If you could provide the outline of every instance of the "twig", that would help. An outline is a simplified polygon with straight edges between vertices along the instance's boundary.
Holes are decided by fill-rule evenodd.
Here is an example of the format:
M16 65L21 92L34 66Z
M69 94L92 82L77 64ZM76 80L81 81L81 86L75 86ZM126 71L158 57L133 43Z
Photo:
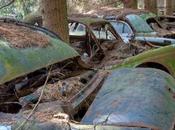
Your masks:
M15 2L15 0L11 0L10 2L5 5L0 7L0 9L2 9L10 5Z
M49 71L48 75L44 84L42 88L44 88L42 90L39 98L38 101L28 116L26 120L24 120L20 126L15 129L16 130L20 130L20 128L22 128L27 122L33 114L38 106L41 100L44 93L45 88L47 83L49 79L50 73L52 66Z

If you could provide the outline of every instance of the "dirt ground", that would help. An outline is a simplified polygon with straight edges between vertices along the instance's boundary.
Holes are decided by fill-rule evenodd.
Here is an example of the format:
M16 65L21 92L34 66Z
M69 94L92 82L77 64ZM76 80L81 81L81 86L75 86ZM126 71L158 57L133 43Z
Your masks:
M16 48L21 48L34 47L32 46L39 47L47 47L45 46L49 45L49 40L47 36L43 33L39 33L33 30L26 27L13 24L8 23L0 22L0 38L5 40L5 41L9 42L10 45L9 46Z

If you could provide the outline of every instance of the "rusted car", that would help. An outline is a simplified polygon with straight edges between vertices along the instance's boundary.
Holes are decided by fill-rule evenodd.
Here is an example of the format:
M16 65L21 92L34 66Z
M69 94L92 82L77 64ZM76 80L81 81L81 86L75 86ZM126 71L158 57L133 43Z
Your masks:
M164 37L169 38L175 39L175 35L174 31L173 31L167 26L166 26L159 21L158 18L158 17L160 17L155 14L148 11L143 11L145 12L141 11L143 12L138 11L137 13L134 13L140 16L143 20L147 22L147 25L148 23L150 27L156 32L157 32L157 35L160 36Z
M106 52L110 50L114 49L117 44L122 43L122 40L120 36L116 33L114 29L108 21L98 18L92 18L88 17L80 18L81 17L77 18L73 17L75 18L69 18L69 33L71 45L82 55L82 59L85 58L89 60L90 61L94 60L99 61L97 60L98 58L100 62L104 57Z
M139 15L156 33L157 31L157 35L160 36L162 36L168 38L173 38L174 40L175 36L175 33L173 32L168 28L166 27L168 26L164 26L161 22L159 22L157 18L159 17L155 14L151 12L146 10L137 9L133 10L135 9L122 9L122 12L128 12L128 14L131 13Z
M58 106L57 105L58 112L65 112L70 115L71 119L73 119L77 121L81 121L81 125L71 124L73 128L81 129L85 128L94 129L93 124L99 128L104 128L109 129L113 128L124 129L130 129L163 130L172 130L174 114L174 101L173 96L175 88L174 87L174 79L169 74L175 77L174 54L175 47L172 45L148 51L127 59L122 62L122 64L112 66L112 68L105 68L112 71L99 73L94 72L90 72L81 77L80 80L85 86L80 92L74 93L75 95L66 99L64 103L57 102ZM49 109L44 110L45 113L50 115L47 119L42 115L42 119L46 119L43 122L50 121L54 117L55 111L48 106ZM128 103L127 107L121 110L127 109L128 114L122 115L119 113L118 109L112 109L119 105L125 104ZM39 114L43 113L43 110L41 112L41 105L34 115L35 119L42 120L38 118L41 117ZM131 99L134 103L135 97L139 103L135 106L129 106L130 101L127 100ZM159 70L149 69L124 69L127 68L137 68L135 67L150 68L155 68ZM137 96L132 98L127 94L122 94L122 92L127 92L133 95L133 92ZM124 96L122 101L117 104L118 98L120 94ZM135 107L139 108L137 106L142 106L143 112L138 111ZM161 110L162 106L167 106L166 103L170 103L168 108ZM138 96L144 98L144 102L138 101L140 98L136 97ZM151 99L156 99L157 106L154 106L154 100ZM119 91L119 95L113 94L111 93ZM108 105L110 101L114 103L113 105ZM104 106L110 106L105 108L106 111L103 111ZM164 125L162 122L165 123L168 119L168 123ZM55 92L51 92L51 96L53 96ZM147 114L146 110L152 111ZM103 83L107 76L109 78ZM25 116L20 115L23 120ZM52 110L53 114L50 114L50 110ZM112 112L117 112L117 114L113 114ZM169 115L163 113L165 113L172 113ZM119 85L119 88L115 86L115 85ZM97 102L101 101L101 105ZM136 116L128 116L133 114ZM157 119L161 118L161 122ZM60 130L63 126L59 126ZM150 117L145 115L150 114ZM102 115L107 114L106 117ZM115 70L119 68L119 71ZM106 94L106 96L103 100L103 98ZM61 100L59 97L57 100ZM87 112L84 117L84 115L87 110ZM106 121L106 118L110 119ZM121 70L120 68L125 68ZM89 104L91 106L89 109ZM127 118L129 120L124 120ZM112 82L114 85L111 85ZM102 123L105 120L106 122ZM140 90L144 89L144 91ZM148 94L152 94L151 96Z
M98 10L94 12L90 12L94 14L95 13L98 17L102 17L110 22L118 33L119 33L122 38L126 43L130 42L130 40L135 40L143 43L152 44L152 46L158 47L159 46L163 46L173 44L175 43L175 39L169 37L173 36L175 35L170 33L172 32L167 32L167 30L166 31L167 33L166 34L162 34L159 32L157 32L151 28L149 24L142 18L138 15L137 16L138 11L127 10L123 9L118 9L120 10L113 8L109 9L107 8L103 8L100 10ZM143 12L145 11L140 11Z
M27 117L29 110L31 110L37 101L41 101L38 107L42 107L32 117L37 119L48 120L55 114L59 112L67 112L73 117L84 107L88 107L87 103L91 103L95 95L95 92L99 90L102 83L107 73L99 72L91 68L85 63L81 59L79 53L73 48L67 44L60 40L59 36L48 30L44 28L32 25L11 19L4 19L0 19L1 26L0 27L1 34L0 49L0 118L0 123L5 124L14 124L19 120L23 120ZM44 88L44 94L42 95L42 99L38 100L43 90ZM39 118L43 114L47 118ZM49 116L45 115L50 112ZM47 110L42 110L47 108Z
M129 44L125 44L125 43L120 36L115 30L109 21L100 18L92 17L85 15L76 15L74 14L72 18L69 18L69 33L71 45L80 53L81 57L81 59L87 63L88 63L97 68L106 66L107 64L111 64L110 62L114 61L114 59L121 60L125 59L132 56L136 55L152 48L152 46L148 45L140 44L137 42L130 42Z
M82 118L85 119L84 114L88 109L90 105L94 100L94 99L101 88L106 77L109 73L105 71L98 71L95 69L90 68L83 62L79 59L80 57L77 52L66 44L62 49L71 52L71 50L77 54L75 57L65 58L65 60L60 60L59 63L53 63L45 65L30 72L25 73L21 73L22 76L20 76L15 79L11 80L11 78L6 82L1 84L1 99L0 112L10 112L18 114L8 114L0 113L0 122L4 124L13 124L20 120L25 120L30 111L26 111L22 110L20 105L18 101L24 96L30 94L28 93L33 93L32 98L36 96L38 100L43 90L47 95L42 95L41 104L39 104L38 108L32 116L32 117L29 121L35 121L32 119L35 119L41 123L49 121L59 112L65 112L70 115L71 119L74 119L79 122ZM122 58L118 58L117 52L121 49L121 45L117 50L114 49L111 54L110 52L112 58L117 56L116 60L120 60L120 62L116 62L112 65L112 69L116 69L120 67L150 67L160 69L170 73L174 76L174 50L175 49L173 45L170 46L164 47L146 52L143 53L125 60L128 56ZM99 24L92 24L89 31L94 30L93 34L85 33L90 35L89 39L96 39L100 41L95 42L94 48L98 50L102 50L103 54L109 50L110 50L111 46L110 44L113 38L112 32L106 35L106 31L103 31L102 27L108 30L108 26L106 26ZM30 25L29 29L33 29L39 31L42 35L43 33L46 35L54 35L52 40L57 43L59 40L61 43L59 47L63 44L59 38L49 31L42 28L35 27ZM111 127L121 129L135 128L136 130L144 128L149 130L155 128L146 125L140 126L140 123L137 127L131 125L120 128L120 126L99 126L99 129L108 127L109 130ZM38 53L38 65L41 58L43 63L47 62L44 57L52 59L50 56L51 51L47 57L46 57L45 53L41 53L42 57ZM77 42L72 42L74 47L82 49L81 42L84 42L84 37L82 41L78 39ZM28 62L19 57L13 64L17 64L22 67L24 63ZM18 22L7 21L8 23L15 24L14 26L22 26L29 27L27 25L22 23ZM25 52L27 53L28 48L21 49L17 48L16 55L19 50L23 51L19 54L26 56ZM31 53L37 53L40 48L32 46ZM104 39L110 40L103 48L100 45ZM93 57L95 53L88 53L93 50L89 51L83 51L82 56L85 52L89 56ZM70 21L70 30L74 27L73 23L79 23L79 21L73 20L72 23ZM24 104L25 107L31 107L26 109L29 110L33 109L33 101L29 106ZM60 51L62 54L59 53L57 48L56 54L60 56L65 53L68 54L70 53ZM32 59L31 64L36 64L33 55L28 57ZM84 28L85 26L84 27L76 32L86 35L80 30L89 30ZM11 64L7 64L9 68L11 68L12 62L6 62ZM6 57L5 53L3 53L4 58L8 59L10 57ZM78 129L81 125L74 126ZM2 44L5 45L9 49L11 49L6 44ZM47 86L44 85L48 79ZM122 42L122 45L129 45ZM32 68L33 65L29 66L30 64L27 67ZM109 59L104 60L109 63ZM159 127L159 122L155 125ZM111 67L105 67L111 70ZM89 126L93 129L94 129L94 126ZM120 37L117 41L121 41ZM84 56L80 58L84 60ZM89 127L85 125L84 128ZM2 53L5 49L2 49ZM39 90L38 87L42 87ZM72 33L73 35L76 31ZM12 57L16 56L10 55ZM114 61L114 59L110 59L111 60ZM157 58L159 60L156 62ZM20 109L21 111L17 113ZM74 28L77 30L77 27ZM72 56L74 54L70 54ZM169 123L167 128L169 127ZM8 106L11 105L12 107Z
M57 35L43 28L10 19L1 19L2 25L2 35L4 39L1 41L2 47L0 63L1 67L0 76L1 91L0 96L0 103L1 101L0 110L2 112L6 112L17 113L21 108L19 102L22 97L29 95L27 101L37 100L39 94L28 95L36 91L41 92L41 89L46 80L48 80L48 91L52 91L56 94L50 95L51 99L45 97L42 101L54 100L61 98L63 102L65 101L68 107L64 107L66 111L71 108L72 113L76 113L76 108L84 102L86 98L87 98L98 88L99 84L103 81L104 77L103 75L89 67L85 62L92 61L96 63L102 62L102 66L106 66L106 61L112 60L114 59L108 59L111 49L116 54L115 59L123 59L137 54L131 45L127 45L124 52L121 51L124 45L119 35L117 35L108 21L101 19L89 19L89 26L85 25L86 32L83 36L71 35L72 46L80 53L80 55L72 48L61 40ZM73 19L70 27L71 29L75 24L81 24ZM85 93L83 99L79 93L81 89L81 94ZM80 33L81 31L75 31L71 34ZM50 88L58 89L56 92ZM52 87L56 84L60 84L56 87ZM79 88L74 91L75 86ZM53 92L47 92L48 95ZM10 109L15 107L18 109ZM49 79L46 78L49 74ZM68 89L71 84L71 89ZM47 44L43 45L46 41ZM118 54L121 52L120 57ZM42 45L37 44L38 42ZM77 30L77 27L74 28Z
M174 109L175 105L174 93L175 91L175 80L167 73L159 70L153 69L146 69L140 68L138 69L120 69L112 72L104 83L101 89L98 93L95 99L92 104L83 118L81 122L83 124L90 125L88 124L111 126L118 126L123 127L128 130L132 130L134 127L140 130L144 128L146 130L173 130L175 122L174 123L175 111Z
M0 112L12 110L12 112L18 111L19 109L13 109L15 105L17 108L21 108L19 104L18 105L19 98L27 95L35 91L45 83L48 74L51 73L49 77L48 82L55 82L57 78L62 79L77 75L83 72L83 70L87 70L88 68L80 59L79 54L71 47L67 44L62 41L57 35L51 32L44 28L42 28L21 22L11 19L2 18L0 21L1 25L0 26L1 37L0 42Z
M65 114L59 114L46 122L42 123L30 121L27 122L23 128L23 130L28 129L37 129L60 129L82 130L86 129L91 130L99 130L103 129L108 130L114 129L121 130L173 130L175 122L174 123L175 111L174 109L175 105L175 101L174 96L175 88L174 86L175 82L174 78L167 73L157 69L147 69L143 68L131 69L125 68L116 70L110 73L105 81L101 86L100 92L98 91L94 101L91 105L83 118L80 123L76 123L70 120L69 116ZM19 128L20 124L13 125L12 128ZM3 128L8 128L12 126L5 126L4 124Z

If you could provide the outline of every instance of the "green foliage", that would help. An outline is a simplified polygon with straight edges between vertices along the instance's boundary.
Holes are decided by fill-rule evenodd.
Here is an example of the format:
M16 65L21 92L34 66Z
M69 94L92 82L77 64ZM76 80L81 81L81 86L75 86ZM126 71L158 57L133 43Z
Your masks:
M38 6L38 0L15 0L13 3L8 6L7 6L0 10L0 16L12 17L13 18L21 19L28 14L32 12L37 10ZM1 5L0 7L5 5L9 3L12 0L0 0L0 5Z

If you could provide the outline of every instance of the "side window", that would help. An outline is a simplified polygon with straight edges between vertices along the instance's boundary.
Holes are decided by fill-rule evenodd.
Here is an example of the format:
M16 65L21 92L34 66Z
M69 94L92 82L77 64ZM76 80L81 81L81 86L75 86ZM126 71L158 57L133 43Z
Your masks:
M69 22L69 34L72 35L78 36L82 36L86 35L86 29L85 25L82 24L77 22L72 23L70 24Z
M123 33L131 34L132 32L130 26L129 28L129 24L128 26L125 22L124 25Z
M115 22L117 21L113 22L111 22L111 23L117 32L117 33L122 34L131 34L132 32L132 31L128 24L124 22L119 21Z
M76 31L85 31L85 26L82 24L78 24Z
M116 22L112 22L112 24L116 31L120 34L131 34L132 32L132 31L128 24L124 22L118 21Z
M115 28L119 34L122 34L123 32L124 24L121 22L116 22Z
M69 23L69 31L73 32L75 28L76 24L75 22L73 23Z

